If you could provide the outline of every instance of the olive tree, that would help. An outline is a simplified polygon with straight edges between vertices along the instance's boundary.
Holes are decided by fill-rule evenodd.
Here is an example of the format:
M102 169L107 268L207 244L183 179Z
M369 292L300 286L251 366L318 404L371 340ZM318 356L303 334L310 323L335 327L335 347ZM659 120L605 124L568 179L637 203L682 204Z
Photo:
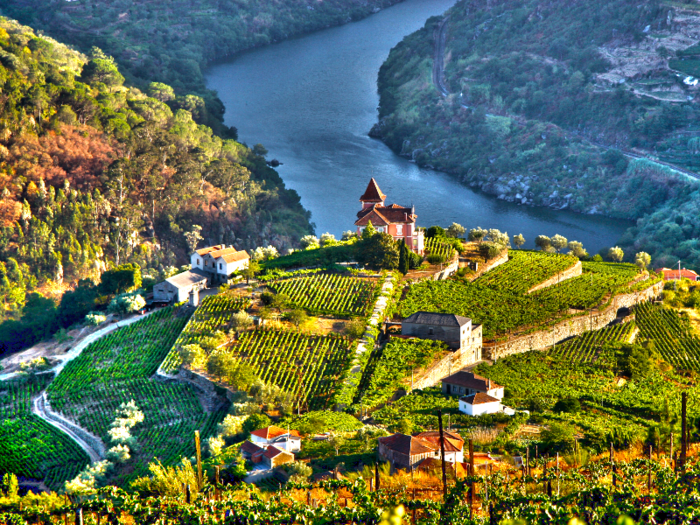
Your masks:
M446 232L447 236L455 238L461 238L465 234L466 230L463 226L454 222L447 228Z
M551 239L551 244L558 254L562 250L568 246L568 240L564 237L556 233Z
M640 267L644 271L651 262L651 257L648 253L644 252L640 252L635 255L635 264Z
M568 244L569 253L579 258L585 257L589 256L587 252L584 248L581 242L577 241L570 241Z
M608 252L608 258L615 262L622 262L622 261L624 257L624 253L623 251L620 247L616 246L611 248L610 248Z
M525 243L526 242L524 237L522 234L518 234L513 236L513 243L516 247L516 248L520 249Z

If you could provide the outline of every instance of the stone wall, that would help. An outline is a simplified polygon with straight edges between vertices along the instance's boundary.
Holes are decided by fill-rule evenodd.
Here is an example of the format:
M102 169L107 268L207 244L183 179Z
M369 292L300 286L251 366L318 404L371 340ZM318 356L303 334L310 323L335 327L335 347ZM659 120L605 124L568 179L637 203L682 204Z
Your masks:
M581 261L577 261L575 265L568 269L558 273L549 279L530 288L526 293L528 294L541 289L554 285L571 278L580 276L582 273L582 265Z
M451 276L456 273L459 268L459 262L457 258L451 262L451 264L439 272L435 273L432 278L432 280L445 280Z
M624 307L628 308L659 296L663 288L663 282L659 282L642 291L616 296L610 305L605 310L595 313L590 312L573 318L564 320L546 330L541 331L515 338L503 343L487 343L483 345L483 354L486 359L495 360L514 354L535 350L542 350L552 346L557 343L571 337L580 335L584 332L603 328L612 322L617 316L618 310Z
M468 278L471 282L481 277L485 273L507 262L508 262L509 258L508 254L510 254L506 248L499 256L484 263L480 263L478 270L473 274L471 274ZM461 262L460 266L467 266L467 261L466 259Z
M413 380L413 389L424 389L435 385L442 379L452 374L473 363L474 350L472 346L466 346L465 348L451 353L428 369L419 377ZM480 338L478 343L481 344Z

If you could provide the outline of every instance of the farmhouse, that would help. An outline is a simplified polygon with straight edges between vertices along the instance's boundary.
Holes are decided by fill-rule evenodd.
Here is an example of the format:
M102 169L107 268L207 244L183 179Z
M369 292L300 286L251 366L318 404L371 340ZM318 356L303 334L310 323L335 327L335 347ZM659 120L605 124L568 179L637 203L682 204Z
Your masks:
M439 432L430 431L417 434L412 436L398 433L393 435L379 438L378 443L378 453L381 459L388 461L396 468L411 469L427 458L440 458L440 441ZM445 442L445 460L452 463L463 461L463 451L464 441L458 434L444 430Z
M354 222L357 227L357 234L360 235L370 222L378 232L388 233L397 241L403 239L408 247L414 252L422 255L424 251L424 240L423 231L418 229L416 223L417 216L413 207L405 207L395 204L385 205L386 195L381 192L374 178L372 178L360 200L362 208L357 215L358 219Z
M666 268L662 268L659 270L663 275L663 279L666 281L673 280L688 279L692 281L698 281L698 275L695 271L686 269L679 270Z
M485 414L491 414L503 412L503 406L500 400L485 393L480 392L459 398L459 410L464 413L471 416L477 416Z
M265 428L253 431L251 434L251 440L254 445L263 448L267 448L273 445L278 448L288 452L298 452L301 448L301 438L298 432L294 430L288 431L276 426L270 426Z
M482 338L482 325L472 325L471 319L453 314L444 314L420 311L413 314L402 321L401 334L405 336L412 336L424 339L429 339L443 341L451 348L455 350L471 349L473 353L472 363L481 360Z
M262 462L271 469L283 464L294 462L295 458L294 454L285 451L271 444L262 455Z
M213 282L224 282L235 272L247 268L250 258L249 254L244 250L239 251L232 246L227 247L225 244L221 244L197 250L191 255L191 265L193 269L198 269L210 275Z
M186 271L169 278L162 282L154 285L153 292L153 298L155 302L182 302L187 300L191 291L199 291L207 288L209 282L209 276L201 270L195 269L194 270Z
M442 392L451 395L469 395L479 393L485 394L499 400L503 399L504 393L504 387L495 383L488 379L465 370L460 371L442 379Z

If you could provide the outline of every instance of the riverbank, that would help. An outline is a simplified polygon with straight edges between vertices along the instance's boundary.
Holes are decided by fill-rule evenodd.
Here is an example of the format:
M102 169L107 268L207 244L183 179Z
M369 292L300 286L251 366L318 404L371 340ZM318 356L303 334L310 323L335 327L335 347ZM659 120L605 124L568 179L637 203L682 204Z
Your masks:
M657 81L679 91L674 74L657 61L650 65L639 57L642 48L658 46L653 31L671 31L673 45L682 45L683 29L671 28L652 11L641 14L652 31L641 43L632 45L625 38L635 32L635 24L621 30L620 39L610 42L605 28L593 37L618 61L607 60L580 40L587 16L565 8L564 2L554 2L547 16L522 26L513 12L502 5L472 9L462 0L443 17L429 20L423 28L410 35L394 48L379 71L380 117L370 134L382 140L396 153L421 166L447 172L460 182L509 202L629 220L643 219L620 239L631 261L638 250L651 252L657 266L681 257L691 265L700 266L700 258L685 241L692 241L700 231L697 172L677 163L685 157L676 151L673 163L657 157L677 147L675 133L686 133L699 111L696 103L663 102L657 96L651 101L637 93L638 75L662 76ZM636 85L623 89L610 86L608 76L613 65L636 76L628 80ZM553 35L566 34L567 57L552 57ZM636 8L618 0L604 7L619 15L608 19L624 19L627 12ZM594 2L581 9L592 12L603 7ZM658 118L672 114L677 116L662 125ZM686 134L682 141L684 148L692 142ZM629 58L617 52L628 47ZM535 3L526 2L525 7L535 9Z

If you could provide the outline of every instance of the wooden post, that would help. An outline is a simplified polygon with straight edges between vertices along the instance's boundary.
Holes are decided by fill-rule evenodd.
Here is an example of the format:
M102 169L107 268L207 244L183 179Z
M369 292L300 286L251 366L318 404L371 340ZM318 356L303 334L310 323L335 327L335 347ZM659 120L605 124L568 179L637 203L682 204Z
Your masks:
M202 489L203 482L202 475L201 447L200 433L197 429L195 432L196 460L197 460L197 485L198 491Z
M609 454L609 461L612 463L614 460L614 453L613 444L611 441L610 445Z
M378 462L376 462L375 465L375 484L374 482L375 487L375 491L381 490L380 489L380 478L378 466Z
M529 446L527 446L526 449L526 454L525 473L528 477L530 473L530 455Z
M556 466L557 486L557 494L559 497L560 493L560 487L559 468L559 454L557 451L556 458Z
M441 460L442 472L443 490L443 494L445 500L447 496L447 480L446 475L445 454L444 437L442 419L442 411L438 409L438 414L439 432L440 438Z
M189 504L191 503L191 488L190 484L187 484L186 487L186 503Z
M652 452L653 450L651 444L649 447L649 458L648 471L647 482L647 486L649 493L651 492L652 478L651 468L652 456Z
M83 525L83 512L82 508L78 507L75 512L75 525Z
M473 440L469 438L469 475L473 477L475 474L474 455L473 444ZM473 505L475 493L475 485L474 481L471 481L468 495L469 497L470 516L470 520L474 519L473 518Z
M687 457L687 393L682 391L682 408L681 412L682 424L681 449L680 466L681 470L685 470L686 463Z
M215 500L219 502L220 496L220 487L219 489L220 481L220 466L217 465L215 468Z
M670 456L673 470L674 469L675 471L675 465L673 465L674 447L674 436L673 432L671 432L670 437Z

